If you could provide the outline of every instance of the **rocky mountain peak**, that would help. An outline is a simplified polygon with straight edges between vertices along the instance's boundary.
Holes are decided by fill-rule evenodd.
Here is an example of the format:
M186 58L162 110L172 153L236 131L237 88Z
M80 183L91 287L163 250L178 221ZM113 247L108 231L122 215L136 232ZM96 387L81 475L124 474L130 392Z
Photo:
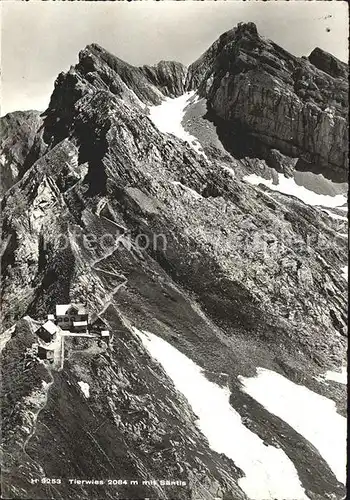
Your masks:
M209 114L223 137L228 137L227 147L234 147L234 155L257 155L267 160L270 147L277 144L282 153L295 157L300 157L309 164L311 169L343 181L347 179L348 97L347 65L319 49L315 49L308 59L296 57L275 43L259 36L256 27L253 23L244 23L225 33L195 62L189 68L187 82L188 88L198 88L199 94L207 99ZM227 129L233 131L237 141L237 147L232 146L235 141L230 134L227 136ZM298 120L301 112L304 120Z
M243 36L241 35L247 34L258 37L259 36L257 27L255 23L253 22L240 22L242 23L238 23L237 27L235 28L236 30L236 34L239 36Z
M325 51L318 47L316 47L311 53L308 57L309 61L316 67L321 70L335 78L348 78L348 65L341 61L331 54Z
M86 64L85 71L87 72L93 70L91 66L89 66L89 62L92 58L95 62L99 60L101 65L104 63L119 74L124 74L127 70L131 71L134 67L108 51L95 42L86 46L83 50L79 52L79 63L83 68Z

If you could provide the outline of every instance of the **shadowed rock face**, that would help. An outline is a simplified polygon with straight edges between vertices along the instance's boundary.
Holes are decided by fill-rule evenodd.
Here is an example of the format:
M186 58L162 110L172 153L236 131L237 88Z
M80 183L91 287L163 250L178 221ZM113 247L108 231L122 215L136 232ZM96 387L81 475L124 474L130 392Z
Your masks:
M187 68L181 63L170 61L161 61L155 66L143 66L142 69L147 76L166 96L175 97L181 95L185 92L185 85L187 72Z
M208 98L208 106L212 120L216 123L228 149L232 148L235 136L239 144L233 146L233 152L239 155L259 156L265 159L270 148L277 148L284 154L301 158L339 182L347 180L347 149L348 135L347 112L348 107L347 66L329 54L315 49L308 59L295 57L274 43L259 36L254 23L247 23L239 26L221 36L203 56L189 67L188 86L199 86L199 93Z
M295 58L276 45L260 38L251 22L225 33L188 71L179 63L163 62L154 67L134 68L93 43L80 53L78 65L59 75L39 133L30 128L13 148L20 167L26 164L26 144L38 143L35 159L3 196L4 237L11 236L3 256L3 305L4 329L17 324L3 350L4 372L3 398L13 403L13 411L4 413L4 490L7 498L116 498L116 490L108 486L57 486L28 484L28 477L96 478L172 478L184 480L187 487L119 486L120 498L153 498L187 500L248 500L238 483L244 474L227 456L213 451L195 423L197 418L188 403L132 333L132 326L157 334L197 363L214 381L223 378L231 393L231 404L265 443L280 447L294 463L302 485L312 500L340 499L345 491L319 453L304 437L242 392L238 376L254 376L257 366L273 370L336 402L338 411L345 415L346 399L345 388L339 384L325 384L315 379L320 372L341 366L346 356L346 284L341 271L346 262L347 243L340 223L318 208L260 186L253 187L228 171L267 167L261 156L265 155L276 170L293 171L297 158L319 159L330 176L345 169L337 152L320 144L345 126L344 80L335 91L333 77L316 68L307 60ZM28 315L43 320L57 303L80 302L86 298L90 310L101 314L113 335L110 345L72 339L65 342L65 362L62 371L53 371L34 360L27 366L25 352L36 339ZM208 111L229 154L207 149L205 158L183 141L159 131L150 120L147 107L196 88L207 100ZM239 132L252 147L248 155L241 151L236 157L232 134ZM118 245L105 249L100 240L106 234L118 239ZM77 382L89 383L90 398L83 397ZM334 124L324 117L334 100ZM62 249L60 235L69 236L67 248ZM94 246L83 242L92 236L98 241ZM299 143L299 125L306 132ZM320 126L311 127L311 115ZM286 136L295 130L293 142ZM313 92L309 77L318 87Z
M311 53L308 57L309 61L316 67L319 69L335 78L348 78L348 65L339 60L331 54L328 53L317 47Z

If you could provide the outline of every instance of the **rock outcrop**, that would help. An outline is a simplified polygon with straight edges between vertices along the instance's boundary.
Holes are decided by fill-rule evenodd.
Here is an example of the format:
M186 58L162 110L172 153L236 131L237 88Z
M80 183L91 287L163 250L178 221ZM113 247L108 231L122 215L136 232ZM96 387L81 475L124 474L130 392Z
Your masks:
M42 124L42 119L39 112L35 111L19 111L10 113L0 119L0 129L1 133L0 146L0 163L1 195L23 176L25 172L37 158L34 142L41 139L36 136Z
M311 53L308 57L309 61L317 68L335 78L339 78L348 79L348 65L344 63L331 54L328 53L317 47Z
M149 79L151 81L161 90L163 94L170 97L174 97L182 95L185 91L185 85L186 81L187 69L183 64L171 61L161 61L155 66L143 66L142 69Z

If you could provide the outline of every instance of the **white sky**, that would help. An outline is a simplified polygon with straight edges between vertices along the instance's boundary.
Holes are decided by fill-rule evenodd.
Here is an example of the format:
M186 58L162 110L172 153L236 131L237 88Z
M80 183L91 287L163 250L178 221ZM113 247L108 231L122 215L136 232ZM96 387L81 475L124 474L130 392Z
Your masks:
M89 43L96 42L119 57L137 65L155 63L161 59L176 60L189 64L199 57L218 36L241 21L252 21L256 23L260 34L272 39L297 56L308 55L315 46L319 46L347 62L348 14L346 2L328 1L281 1L276 2L248 1L195 1L93 2L31 1L27 2L4 0L0 4L1 11L2 71L2 114L18 109L46 109L53 87L54 81L59 72L68 70L69 66L76 63L78 52Z

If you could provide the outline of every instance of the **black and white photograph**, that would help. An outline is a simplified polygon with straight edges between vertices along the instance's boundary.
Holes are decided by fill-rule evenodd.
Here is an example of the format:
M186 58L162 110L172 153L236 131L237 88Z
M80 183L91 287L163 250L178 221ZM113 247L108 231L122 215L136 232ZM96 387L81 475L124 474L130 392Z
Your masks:
M144 0L126 1L3 0L0 5L1 25L0 156L1 238L1 499L20 500L345 500L347 494L348 161L348 4L343 1Z

